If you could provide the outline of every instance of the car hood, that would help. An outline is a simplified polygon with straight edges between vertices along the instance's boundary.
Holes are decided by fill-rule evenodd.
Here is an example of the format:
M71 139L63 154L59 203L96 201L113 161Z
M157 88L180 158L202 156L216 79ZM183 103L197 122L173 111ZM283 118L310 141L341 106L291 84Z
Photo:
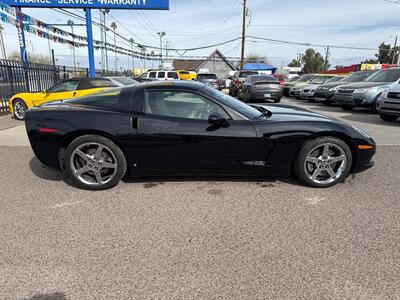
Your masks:
M400 92L400 84L397 84L393 86L388 90L391 92Z
M324 88L331 88L343 85L349 84L350 83L342 82L338 81L338 82L327 83L319 86L319 87ZM353 82L352 84L354 84Z
M317 121L338 122L345 124L345 123L339 120L326 116L304 109L297 107L288 105L280 104L273 104L265 105L255 104L252 106L258 106L268 110L272 113L271 117L267 120L286 120L290 121L303 120L307 120L308 121L313 120Z
M302 88L307 85L309 85L309 83L307 82L302 82L298 83L291 87L294 88L300 88L301 87Z
M319 87L321 85L313 84L309 84L304 86L303 85L303 89L315 89Z
M343 87L350 89L368 88L369 88L388 85L393 84L390 82L356 82L358 83L353 83L341 85Z
M20 93L13 96L12 98L24 98L28 96L28 97L37 96L43 94L43 92L34 92L30 93Z

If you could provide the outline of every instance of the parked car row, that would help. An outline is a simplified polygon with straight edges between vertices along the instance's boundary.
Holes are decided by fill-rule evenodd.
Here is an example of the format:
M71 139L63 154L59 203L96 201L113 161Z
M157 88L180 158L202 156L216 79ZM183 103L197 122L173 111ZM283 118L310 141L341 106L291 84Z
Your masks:
M340 106L344 110L351 110L356 107L364 107L369 108L372 113L378 113L383 120L388 121L396 121L400 115L400 67L386 69L377 71L359 71L347 76L337 76L316 85L316 79L321 77L321 75L305 75L299 78L297 81L285 84L286 90L289 86L288 95L313 102L321 102L327 105L336 104Z

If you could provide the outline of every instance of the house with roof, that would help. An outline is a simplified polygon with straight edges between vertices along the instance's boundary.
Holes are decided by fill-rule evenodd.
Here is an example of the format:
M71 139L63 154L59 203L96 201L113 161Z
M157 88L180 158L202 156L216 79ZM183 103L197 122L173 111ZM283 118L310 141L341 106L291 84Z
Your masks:
M173 66L174 70L182 70L193 71L198 72L202 70L207 70L211 73L215 73L219 78L224 78L230 71L234 71L235 68L229 60L217 49L206 59L175 59L173 62Z

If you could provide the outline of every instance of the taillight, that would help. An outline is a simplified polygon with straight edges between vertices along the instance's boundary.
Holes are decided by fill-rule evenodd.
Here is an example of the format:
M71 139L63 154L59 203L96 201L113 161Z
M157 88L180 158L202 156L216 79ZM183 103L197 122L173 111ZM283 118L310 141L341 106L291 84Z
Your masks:
M239 85L240 83L239 79L236 79L235 82L236 85Z
M53 133L59 131L56 129L46 127L42 127L37 130L41 133Z

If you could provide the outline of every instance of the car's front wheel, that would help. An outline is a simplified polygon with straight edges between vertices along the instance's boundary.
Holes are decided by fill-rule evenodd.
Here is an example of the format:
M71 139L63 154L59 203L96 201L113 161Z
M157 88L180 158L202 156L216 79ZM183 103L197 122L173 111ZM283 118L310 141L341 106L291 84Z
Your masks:
M25 102L21 99L17 99L13 101L13 105L14 117L19 120L24 120L25 118L26 110L27 112L28 108Z
M112 141L101 136L93 135L85 135L74 140L67 148L65 154L65 170L68 176L76 186L86 189L93 190L101 190L111 188L117 185L125 173L127 166L126 160L124 155L120 148Z
M299 179L301 181L308 186L321 188L330 187L344 180L348 175L350 171L352 163L352 154L350 149L346 143L342 140L334 137L320 137L306 142L301 149L298 154L294 164L294 172Z
M380 112L379 111L379 115L381 119L385 121L389 121L391 122L396 121L399 117L399 116L387 114Z

